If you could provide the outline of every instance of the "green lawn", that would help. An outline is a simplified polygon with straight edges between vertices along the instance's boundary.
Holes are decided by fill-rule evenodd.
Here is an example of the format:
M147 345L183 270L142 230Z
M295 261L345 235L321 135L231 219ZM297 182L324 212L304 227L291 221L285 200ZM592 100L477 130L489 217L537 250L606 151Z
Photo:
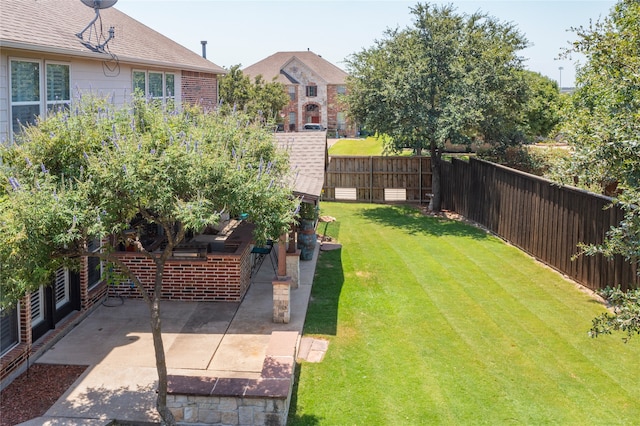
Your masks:
M374 137L368 137L365 139L341 139L329 148L328 155L361 156L377 156L382 155L383 150L382 141Z
M364 139L341 139L329 148L328 153L334 156L342 155L343 156L379 156L383 155L383 145L382 140L371 136ZM412 151L410 149L406 149L399 154L392 154L395 155L408 156L412 155Z
M638 424L640 420L640 337L625 345L619 335L591 339L587 334L592 319L604 308L556 273L498 239L465 224L423 216L411 208L363 204L322 203L322 212L339 220L328 225L328 233L344 244L342 250L323 252L319 261L304 333L329 339L329 349L322 363L303 363L298 366L298 379L290 411L290 424L295 425L516 425L605 425Z

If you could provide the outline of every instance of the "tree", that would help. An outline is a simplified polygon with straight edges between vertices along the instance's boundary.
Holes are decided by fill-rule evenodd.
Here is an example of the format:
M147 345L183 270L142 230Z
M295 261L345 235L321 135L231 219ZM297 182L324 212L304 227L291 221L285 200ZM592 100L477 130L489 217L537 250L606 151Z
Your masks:
M160 321L160 302L165 262L189 231L199 232L207 225L217 223L221 212L246 213L255 225L255 239L261 241L284 234L293 218L295 205L288 182L289 167L286 158L276 150L270 130L240 114L223 115L205 112L195 107L186 107L181 111L164 111L162 106L137 98L131 107L115 110L104 100L85 98L77 102L73 111L63 111L39 121L36 126L25 128L19 143L2 150L2 170L6 191L0 203L0 280L3 307L14 303L26 293L51 282L51 275L61 266L78 267L78 259L84 256L97 257L108 263L133 282L149 307L159 383L156 407L166 424L176 424L166 404L167 373ZM120 242L133 242L138 251L155 263L156 269L153 291L149 292L113 251ZM152 251L126 232L134 218L141 218L161 228L166 238L162 251ZM90 242L97 239L103 242L102 251L92 252L89 248Z
M524 95L524 81L516 71L521 69L522 59L515 53L526 46L526 40L512 25L500 23L494 18L478 13L469 16L456 14L452 6L434 6L418 3L411 11L415 16L414 27L386 31L383 39L376 41L375 45L351 56L347 63L350 75L347 81L349 88L346 99L351 117L371 131L390 136L394 148L411 147L418 156L423 149L429 149L431 158L434 194L429 208L440 210L440 160L445 142L466 143L479 139L493 143L504 143L515 138L516 123L520 120L518 107Z
M573 149L571 160L560 173L560 179L589 187L601 187L612 182L617 185L618 203L626 213L620 225L608 231L604 244L583 246L583 252L588 255L599 253L609 257L619 254L627 260L640 265L640 181L640 157L638 153L640 137L640 2L633 0L621 0L612 9L609 16L586 27L573 28L579 38L565 54L577 52L586 56L586 63L577 70L577 89L572 97L560 130ZM592 336L609 333L613 330L623 330L629 337L635 333L640 333L640 303L637 291L625 294L619 290L608 290L603 295L610 299L615 308L613 314L606 314L594 320Z
M587 187L600 186L612 181L617 182L620 188L637 188L640 184L640 160L638 156L638 142L640 135L640 3L632 0L625 0L617 3L607 18L593 23L586 27L573 28L579 38L564 54L581 53L587 58L585 64L578 69L576 78L577 88L564 115L560 133L573 149L572 161L564 170L564 180L573 181L576 177L579 184Z
M560 121L560 114L563 104L563 99L560 94L557 82L536 72L524 70L523 75L526 83L527 91L526 101L522 106L522 115L523 129L528 139L533 139L539 137L547 137Z
M223 110L228 111L233 109L237 109L245 112L252 117L261 116L268 120L280 120L280 112L289 102L289 98L286 92L284 85L275 81L269 82L265 81L261 75L256 76L253 83L240 69L240 65L233 65L228 74L221 78L220 85L220 94L223 104Z
M231 67L228 73L220 79L219 85L220 97L223 106L230 108L234 108L243 111L246 107L250 100L252 91L250 78L243 74L239 64Z

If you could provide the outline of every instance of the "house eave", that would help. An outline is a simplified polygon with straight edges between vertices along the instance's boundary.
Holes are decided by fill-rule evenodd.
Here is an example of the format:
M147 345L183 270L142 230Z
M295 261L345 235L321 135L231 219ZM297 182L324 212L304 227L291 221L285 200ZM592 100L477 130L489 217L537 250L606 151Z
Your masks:
M118 60L123 63L126 63L134 65L144 65L152 67L166 68L177 69L187 71L200 72L218 75L224 75L228 73L228 71L222 68L218 69L214 69L206 67L191 66L182 64L169 63L160 61L147 60L135 58L127 57L118 57Z
M96 60L112 60L109 54L80 50L60 48L50 46L38 45L8 40L0 40L0 49L10 49L24 51L67 56ZM118 56L118 61L132 65L174 69L222 75L227 74L227 70L220 68L213 68L193 66L149 60L124 56Z
M0 40L0 48L42 53L51 54L98 59L104 59L107 55L94 52L86 52L78 50L54 47L50 46L38 45L27 43L8 40Z

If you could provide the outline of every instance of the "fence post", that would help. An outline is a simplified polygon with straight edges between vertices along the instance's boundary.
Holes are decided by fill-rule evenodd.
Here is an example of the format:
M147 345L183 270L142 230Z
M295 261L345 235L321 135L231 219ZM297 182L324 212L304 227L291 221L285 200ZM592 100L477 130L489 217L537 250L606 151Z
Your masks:
M369 155L369 175L370 173L369 180L369 202L372 203L373 197L373 157Z

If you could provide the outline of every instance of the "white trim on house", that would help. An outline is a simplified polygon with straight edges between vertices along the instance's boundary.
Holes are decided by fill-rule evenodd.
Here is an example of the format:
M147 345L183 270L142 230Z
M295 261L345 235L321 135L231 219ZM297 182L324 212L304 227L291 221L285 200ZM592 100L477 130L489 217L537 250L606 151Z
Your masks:
M4 40L0 40L0 49L12 49L33 52L42 55L59 55L81 59L88 59L94 61L109 61L112 59L110 55L88 51L82 51L51 47ZM194 66L184 66L184 64L178 64L161 61L143 59L127 56L118 55L118 61L123 64L146 67L155 67L171 69L175 69L176 65L180 65L180 70L200 72L219 75L228 73L225 70L215 71L210 68Z

